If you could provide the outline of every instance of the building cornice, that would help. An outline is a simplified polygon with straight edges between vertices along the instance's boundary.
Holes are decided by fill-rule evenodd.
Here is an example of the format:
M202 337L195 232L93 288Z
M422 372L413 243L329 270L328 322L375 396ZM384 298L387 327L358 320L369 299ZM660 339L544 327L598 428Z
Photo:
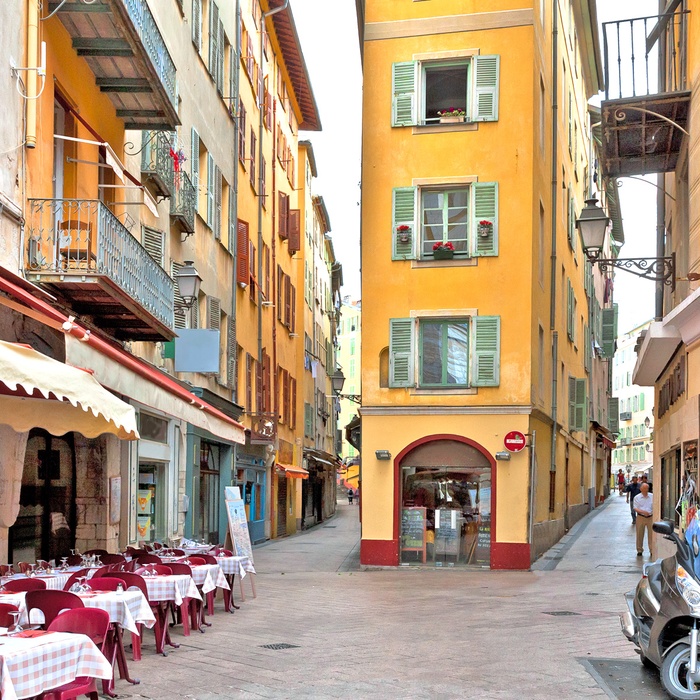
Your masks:
M519 406L515 405L485 406L429 406L422 405L418 406L363 406L358 410L362 416L396 416L419 415L423 416L432 415L444 416L449 415L530 415L532 411L532 406L528 405Z

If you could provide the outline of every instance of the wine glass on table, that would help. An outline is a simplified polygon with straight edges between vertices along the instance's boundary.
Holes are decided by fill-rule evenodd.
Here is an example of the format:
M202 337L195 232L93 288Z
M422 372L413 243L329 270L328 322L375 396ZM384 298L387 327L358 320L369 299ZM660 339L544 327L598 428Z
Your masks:
M61 567L64 571L65 570L68 568L68 563L67 565L68 559L68 558L64 556L64 557L61 558Z
M20 611L12 611L9 613L12 618L12 626L10 630L10 634L17 634L23 631L23 629L20 625L19 620L21 613Z

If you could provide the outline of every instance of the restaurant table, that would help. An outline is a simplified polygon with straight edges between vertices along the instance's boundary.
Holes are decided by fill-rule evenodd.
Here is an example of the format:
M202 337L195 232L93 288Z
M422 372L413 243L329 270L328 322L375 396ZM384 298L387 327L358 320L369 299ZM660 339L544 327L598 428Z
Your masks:
M167 575L145 576L143 577L147 587L150 601L173 602L178 606L182 605L184 598L193 598L198 600L202 600L192 576L183 574L179 575Z
M28 632L18 635L0 637L0 695L3 700L15 700L33 697L43 692L70 682L81 676L108 679L112 679L112 666L87 635L53 632Z
M227 577L230 576L231 604L232 607L238 609L233 602L233 590L234 579L235 575L239 575L239 584L241 596L241 600L245 602L245 595L244 591L243 580L248 573L252 574L251 579L251 587L254 599L256 596L254 577L256 571L250 558L246 556L217 556L216 559L222 571Z
M27 578L36 578L45 582L47 589L58 590L62 590L70 575L69 573L57 571L57 572L42 574L37 574L36 576L28 577L23 574L16 574L11 577L14 580L19 580Z

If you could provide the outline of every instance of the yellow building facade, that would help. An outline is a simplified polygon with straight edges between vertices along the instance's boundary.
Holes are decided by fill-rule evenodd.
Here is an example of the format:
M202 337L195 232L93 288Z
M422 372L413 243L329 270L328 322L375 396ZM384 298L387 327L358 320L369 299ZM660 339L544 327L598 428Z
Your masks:
M607 433L608 413L606 371L594 380L594 365L602 363L592 352L593 298L605 305L579 243L575 222L584 200L594 191L587 99L598 90L599 66L594 2L468 2L398 3L368 0L359 4L364 73L362 211L362 531L361 562L368 566L425 565L525 568L595 503L599 470L607 468L609 455L596 439L596 426Z

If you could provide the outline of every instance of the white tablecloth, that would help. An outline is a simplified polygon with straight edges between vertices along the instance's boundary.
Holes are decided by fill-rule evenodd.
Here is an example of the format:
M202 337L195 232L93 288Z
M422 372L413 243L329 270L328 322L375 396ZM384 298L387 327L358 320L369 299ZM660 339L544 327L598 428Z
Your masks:
M69 573L58 572L56 573L36 576L36 578L45 582L47 589L58 590L62 590L70 575ZM23 574L18 574L11 577L15 580L28 578Z
M185 597L202 600L192 576L184 575L146 576L143 577L148 589L149 597L151 601L174 601L176 605L180 606Z
M3 700L14 700L33 697L42 692L73 681L76 677L85 676L106 679L112 678L112 669L110 664L101 652L86 635L51 632L30 638L10 637L0 637L0 694Z
M244 556L231 556L229 557L216 557L218 563L223 573L227 575L237 575L243 578L249 573L255 574L256 572L252 563L248 557Z

